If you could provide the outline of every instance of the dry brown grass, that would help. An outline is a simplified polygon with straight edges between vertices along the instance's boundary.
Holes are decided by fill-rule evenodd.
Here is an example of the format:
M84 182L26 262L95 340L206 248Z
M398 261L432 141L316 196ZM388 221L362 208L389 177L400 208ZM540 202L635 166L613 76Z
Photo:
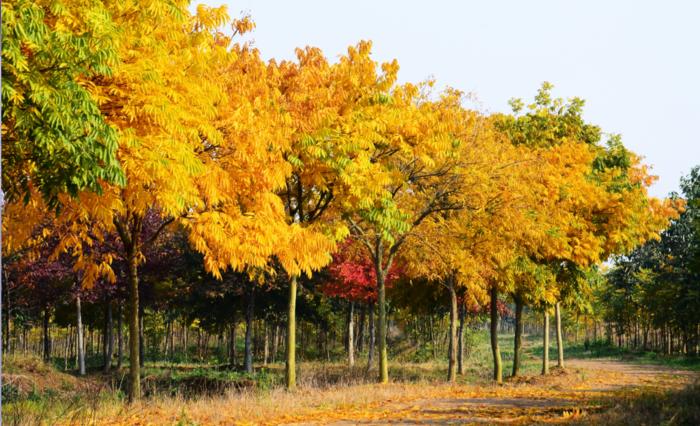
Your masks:
M492 423L505 422L519 424L572 422L596 418L597 413L612 406L615 396L628 386L644 386L653 381L659 389L677 389L689 383L693 376L679 376L660 370L650 370L642 374L625 370L580 369L575 367L565 371L557 371L546 378L532 377L512 381L500 386L492 384L452 385L428 380L419 383L361 384L337 384L331 387L319 388L317 380L324 377L323 370L306 376L307 380L295 393L278 389L266 392L229 393L225 396L192 400L177 398L157 399L123 408L114 407L102 409L96 424L121 425L127 424L138 425L177 424L185 425L272 424L354 424L362 422L377 424L409 420L423 422L471 421Z
M473 384L462 383L454 385L444 383L443 365L434 363L395 365L395 381L384 386L373 383L377 372L366 373L363 367L348 369L341 364L305 363L301 364L300 386L296 392L288 392L280 388L230 391L223 395L193 398L177 397L154 397L132 405L125 405L121 399L92 395L87 404L73 405L69 402L54 400L62 407L52 406L45 416L33 406L31 416L16 416L13 425L46 424L88 425L169 425L292 424L385 424L389 422L413 421L426 423L459 422L506 422L518 424L575 422L607 418L599 416L601 412L615 407L621 395L631 395L643 388L653 387L656 392L681 388L695 379L692 373L678 375L679 371L654 367L636 367L608 361L585 361L578 365L573 361L567 370L554 369L548 377L532 376L511 380L500 386L481 380Z

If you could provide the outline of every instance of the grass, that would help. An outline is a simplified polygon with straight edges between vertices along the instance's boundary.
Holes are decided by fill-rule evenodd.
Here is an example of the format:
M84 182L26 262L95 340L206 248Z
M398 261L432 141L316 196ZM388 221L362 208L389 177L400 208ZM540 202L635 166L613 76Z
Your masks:
M617 393L613 396L600 402L608 409L599 414L587 419L586 424L629 425L700 425L700 382L696 382L686 387L676 390L661 390L648 387L637 390L629 390Z
M436 392L452 392L450 385L445 384L447 365L446 359L428 359L419 347L396 347L390 358L391 385L376 387L376 369L366 371L366 358L358 357L356 366L350 369L342 362L300 362L298 378L299 391L291 394L283 390L284 365L279 363L257 368L254 374L225 369L215 364L148 362L143 372L144 402L130 406L125 404L127 367L104 376L98 368L91 369L85 379L61 372L35 357L4 357L3 423L10 425L47 424L102 424L96 419L126 418L147 412L169 424L207 424L207 420L226 415L228 419L247 419L254 422L264 418L283 418L291 412L301 415L323 410L349 410L371 406L379 401L400 401L408 395L429 395ZM458 385L465 388L490 386L493 366L488 331L473 331L469 337L470 349L465 360L465 375L458 377ZM618 358L699 370L698 361L662 357L646 353L632 353L600 344L588 346L567 344L566 355L570 358ZM662 394L652 389L649 398L646 393L622 394L614 400L600 402L614 415L615 410L649 401L668 401L667 407L679 406L677 410L669 408L669 419L678 412L676 419L687 417L683 408L684 400L693 401L693 393ZM541 369L541 338L525 336L521 368L522 374L537 377ZM499 340L503 361L503 372L508 386L516 386L521 382L509 379L513 356L513 335L500 335ZM555 343L550 351L550 359L557 360ZM539 380L526 383L545 383Z
M608 358L650 365L660 365L675 368L694 371L700 371L700 357L686 356L676 354L672 355L668 355L649 351L638 350L634 350L627 348L619 348L613 345L610 345L603 341L599 341L591 343L587 346L582 343L565 345L565 355L569 358ZM541 348L538 353L541 354Z

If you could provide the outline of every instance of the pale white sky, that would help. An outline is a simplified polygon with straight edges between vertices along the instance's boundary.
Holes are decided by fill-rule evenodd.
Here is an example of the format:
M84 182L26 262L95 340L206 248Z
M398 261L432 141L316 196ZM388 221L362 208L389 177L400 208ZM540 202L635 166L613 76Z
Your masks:
M266 0L207 1L211 5L227 4L231 16L249 13L258 26L250 38L266 58L292 59L295 47L319 46L329 58L335 58L346 51L347 46L363 39L372 40L374 57L379 61L399 60L401 81L419 81L433 76L440 86L447 85L476 94L485 111L508 111L507 101L513 96L531 100L543 80L555 84L554 95L565 97L579 96L586 99L586 118L611 133L621 133L626 146L643 156L660 178L651 191L659 197L678 189L679 178L700 162L700 141L696 129L700 122L700 1L681 1L540 0L528 1L405 1L357 0L344 2L315 0L276 1Z

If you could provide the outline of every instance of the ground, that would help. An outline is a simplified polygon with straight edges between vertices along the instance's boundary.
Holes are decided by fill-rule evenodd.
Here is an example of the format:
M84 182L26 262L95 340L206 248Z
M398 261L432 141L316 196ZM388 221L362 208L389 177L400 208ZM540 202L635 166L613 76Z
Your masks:
M529 339L523 358L523 377L507 377L502 386L492 383L487 334L478 338L467 362L465 374L454 384L445 384L446 368L444 361L417 362L396 354L390 365L391 384L375 384L376 371L367 372L360 359L356 367L348 368L342 360L328 363L300 362L299 389L289 393L280 386L284 366L279 363L262 368L254 376L241 377L239 373L181 365L159 366L155 362L148 367L144 383L154 387L143 401L130 405L125 403L120 381L126 374L126 369L105 377L97 368L86 379L58 371L36 359L5 359L4 379L3 396L3 424L20 425L176 425L180 426L241 424L298 425L468 424L472 423L491 424L700 424L700 363L693 359L658 358L645 353L635 356L614 354L609 347L584 348L571 345L568 352L577 357L566 360L566 369L553 368L547 377L539 375L541 348L535 339ZM507 345L512 336L503 336L504 372L509 374L512 355ZM5 395L11 389L25 396Z
M633 407L636 396L643 397L650 392L660 400L667 397L667 393L680 390L696 381L699 373L655 365L642 365L613 360L569 360L565 370L553 368L549 377L535 375L509 379L503 385L487 384L391 383L386 385L368 384L330 387L326 389L303 388L292 394L278 389L265 394L231 394L226 397L192 400L164 399L100 414L98 424L123 425L153 425L168 424L191 425L263 424L276 425L323 425L450 424L591 424L645 424L645 419L628 417L625 407ZM693 410L691 416L698 416L697 405ZM657 420L651 419L648 424L658 424ZM674 424L694 424L683 421Z
M622 392L638 391L651 386L656 391L663 389L677 389L691 383L698 377L698 373L659 366L634 364L611 360L570 360L565 370L553 370L553 376L547 379L534 376L511 380L502 386L443 386L429 391L430 397L422 397L420 392L407 395L400 401L383 401L370 407L357 407L344 410L319 412L295 419L279 419L280 423L302 425L327 424L340 425L429 424L500 423L519 424L584 422L587 417L595 422L595 414L606 408L606 400L613 400Z

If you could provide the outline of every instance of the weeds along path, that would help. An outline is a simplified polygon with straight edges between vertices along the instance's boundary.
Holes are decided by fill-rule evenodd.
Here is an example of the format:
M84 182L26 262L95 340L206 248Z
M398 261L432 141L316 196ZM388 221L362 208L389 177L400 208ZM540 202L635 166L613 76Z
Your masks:
M605 359L568 360L566 370L554 368L549 376L534 375L507 379L502 386L487 383L450 385L439 381L395 382L386 385L368 384L341 384L325 388L302 386L294 393L275 388L267 392L234 392L219 396L192 399L172 398L154 398L132 405L112 404L101 407L87 423L84 416L75 421L54 424L137 425L327 425L450 424L500 424L552 424L580 423L609 424L602 416L626 410L624 402L643 396L655 398L666 390L680 390L699 378L699 373L659 366L643 365Z
M569 360L566 371L555 369L549 377L531 376L508 380L504 385L470 386L437 386L430 388L416 386L414 395L404 395L402 400L370 404L331 411L318 411L296 419L290 417L274 419L271 423L302 425L330 424L337 425L433 424L496 423L520 424L585 422L586 418L615 405L615 400L623 395L652 388L656 391L663 389L680 389L698 378L698 373L659 366L634 364L611 360Z

